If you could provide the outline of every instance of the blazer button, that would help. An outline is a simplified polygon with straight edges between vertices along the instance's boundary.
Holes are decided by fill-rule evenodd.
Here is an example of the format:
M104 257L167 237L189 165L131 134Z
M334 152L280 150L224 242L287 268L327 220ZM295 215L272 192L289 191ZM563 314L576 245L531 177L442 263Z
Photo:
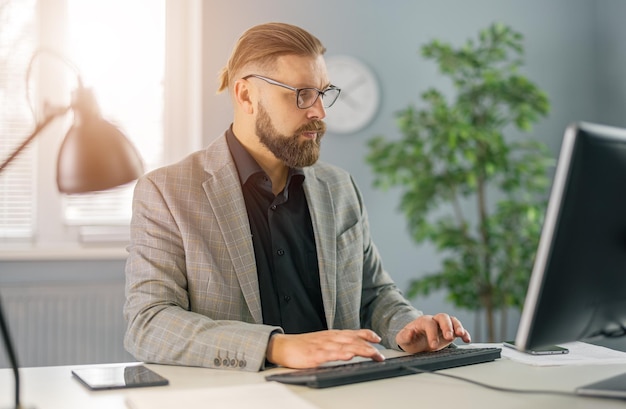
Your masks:
M246 365L246 361L244 360L240 360L239 362L239 366L240 368L244 368Z
M222 364L226 367L227 367L231 364L230 363L228 359L224 359L222 362Z
M219 358L215 358L214 360L214 364L216 367L220 367L221 365L221 360Z
M237 360L235 359L231 359L230 362L230 366L235 367L237 366Z

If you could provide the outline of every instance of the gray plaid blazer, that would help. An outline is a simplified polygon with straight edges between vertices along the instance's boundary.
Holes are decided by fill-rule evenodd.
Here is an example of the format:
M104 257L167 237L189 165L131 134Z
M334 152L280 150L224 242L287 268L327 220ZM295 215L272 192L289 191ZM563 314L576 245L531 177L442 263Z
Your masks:
M178 163L148 173L138 181L134 193L129 254L126 266L126 299L124 314L128 324L125 339L125 348L139 360L157 363L257 371L264 368L266 348L270 334L281 329L263 324L255 259L248 218L237 171L223 134L205 150L192 154ZM386 347L396 348L395 337L400 329L421 314L402 295L382 266L378 252L370 237L367 215L360 192L348 172L327 164L319 163L305 169L304 188L314 228L326 321L331 329L371 328L381 336Z

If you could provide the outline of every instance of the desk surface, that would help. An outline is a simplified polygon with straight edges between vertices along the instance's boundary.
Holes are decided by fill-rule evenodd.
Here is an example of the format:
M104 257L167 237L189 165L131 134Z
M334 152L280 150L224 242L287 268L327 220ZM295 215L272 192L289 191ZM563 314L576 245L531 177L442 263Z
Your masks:
M297 395L320 408L402 408L406 407L495 408L626 408L626 400L619 400L535 394L517 394L494 391L460 381L431 374L420 374L323 389L314 389L298 386L288 386ZM451 369L444 372L503 387L573 391L576 387L626 372L626 364L543 367L530 366L503 358L493 362ZM22 402L24 406L39 409L71 409L75 408L106 409L127 408L125 401L127 394L139 389L116 390L93 392L88 390L72 377L71 370L79 366L21 368ZM159 390L166 388L179 390L261 383L265 382L264 375L286 369L278 369L257 373L215 370L211 369L160 365L146 365L170 380L170 386L153 388ZM0 407L10 408L13 401L13 379L11 369L0 369ZM411 401L416 404L407 406Z

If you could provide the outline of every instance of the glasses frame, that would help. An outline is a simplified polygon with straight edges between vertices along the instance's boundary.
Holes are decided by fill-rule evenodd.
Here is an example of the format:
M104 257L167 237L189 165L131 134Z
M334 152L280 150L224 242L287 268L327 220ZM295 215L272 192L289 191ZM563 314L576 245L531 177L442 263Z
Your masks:
M322 101L324 108L330 108L337 100L341 92L341 89L331 84L325 90L321 90L313 87L296 88L272 79L270 78L255 74L250 74L242 78L244 80L252 77L260 79L270 84L282 87L290 90L296 92L296 106L300 109L308 109L316 103L320 96L322 96ZM317 96L313 99L312 103L306 106L300 106L299 102L300 100L300 91L310 91L312 90L317 92ZM326 92L331 91L337 91L336 97L327 105L324 104L324 97L326 96Z

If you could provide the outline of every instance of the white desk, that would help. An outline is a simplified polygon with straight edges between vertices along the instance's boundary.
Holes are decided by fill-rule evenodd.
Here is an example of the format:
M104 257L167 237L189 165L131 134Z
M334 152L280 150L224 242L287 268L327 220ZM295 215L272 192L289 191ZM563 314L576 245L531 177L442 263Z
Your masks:
M304 399L321 408L357 408L361 409L376 408L386 409L399 408L534 408L626 408L626 400L620 400L544 395L531 395L497 392L459 381L430 374L420 374L330 388L321 389L293 386L288 387ZM572 391L575 387L626 372L626 364L546 367L538 367L521 364L507 359L501 359L494 362L452 369L445 372L504 387L565 390ZM90 392L71 376L71 370L77 366L21 368L22 404L42 409L104 408L109 409L126 408L125 395L140 389L133 389ZM142 388L143 391L167 388L182 390L246 384L262 383L266 374L286 369L275 369L259 373L238 372L186 367L155 365L146 365L170 380L170 385L164 387ZM0 408L10 408L13 402L13 379L11 369L0 369ZM205 407L215 409L208 402Z

